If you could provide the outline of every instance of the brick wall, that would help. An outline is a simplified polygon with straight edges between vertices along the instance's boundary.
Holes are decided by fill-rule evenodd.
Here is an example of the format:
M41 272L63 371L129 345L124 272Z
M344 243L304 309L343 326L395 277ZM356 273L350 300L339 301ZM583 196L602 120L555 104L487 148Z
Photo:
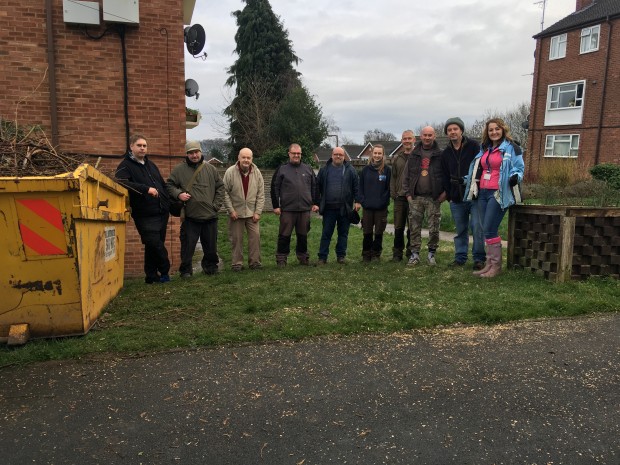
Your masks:
M548 160L544 158L545 136L553 134L580 134L579 159L583 167L595 164L597 143L599 147L598 156L598 163L620 163L620 156L616 150L610 149L620 143L620 101L617 97L620 92L620 54L614 52L620 45L620 19L612 20L611 37L609 23L600 22L601 30L599 51L583 54L579 54L581 28L568 32L566 57L558 60L549 61L549 56L551 37L545 37L537 40L536 57L532 94L532 108L530 116L530 130L526 158L527 176L535 178L538 168ZM545 127L544 122L548 85L585 79L586 85L582 124ZM607 57L608 40L610 36L611 42L605 95L603 95L605 61Z
M106 26L88 28L63 22L62 0L53 0L53 26L59 151L71 153L118 155L118 159L103 159L101 166L104 170L115 168L126 148L121 40L116 32L109 31L98 40L89 39L86 35L101 36ZM148 138L150 154L162 154L161 159L155 160L165 178L178 159L170 160L168 154L183 154L185 139L184 51L182 9L182 0L151 0L140 3L140 25L127 27L125 39L127 60L129 118L130 134L141 133ZM0 117L15 120L20 125L40 125L52 142L47 29L45 0L3 0L0 5L0 58L2 65L0 69ZM142 247L131 223L127 235L126 276L142 275ZM177 240L170 243L171 258L178 258ZM178 237L177 219L172 222L170 237Z

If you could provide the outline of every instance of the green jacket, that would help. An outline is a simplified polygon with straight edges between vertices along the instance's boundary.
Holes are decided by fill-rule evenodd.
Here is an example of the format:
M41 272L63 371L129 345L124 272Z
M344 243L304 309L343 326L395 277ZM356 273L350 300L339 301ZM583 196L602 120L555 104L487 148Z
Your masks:
M405 196L405 192L403 188L403 181L406 174L406 164L410 155L406 155L403 151L394 157L391 166L392 172L390 180L390 195L392 199Z
M215 167L203 161L205 165L194 181L193 186L188 190L191 196L190 200L186 202L185 211L185 217L199 221L209 220L217 217L218 212L224 203L225 192L223 183ZM201 164L188 164L187 159L173 169L166 183L166 187L171 198L177 200L179 194L187 191L186 187L189 183L195 171Z

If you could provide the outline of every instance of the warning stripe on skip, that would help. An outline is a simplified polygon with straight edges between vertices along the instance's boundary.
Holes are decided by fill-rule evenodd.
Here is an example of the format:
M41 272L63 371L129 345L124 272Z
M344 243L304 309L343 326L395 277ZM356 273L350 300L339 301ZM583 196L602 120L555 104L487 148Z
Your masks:
M57 199L52 198L50 199L16 199L16 205L18 216L20 232L27 258L28 257L54 255L65 255L67 251L66 238L61 213Z

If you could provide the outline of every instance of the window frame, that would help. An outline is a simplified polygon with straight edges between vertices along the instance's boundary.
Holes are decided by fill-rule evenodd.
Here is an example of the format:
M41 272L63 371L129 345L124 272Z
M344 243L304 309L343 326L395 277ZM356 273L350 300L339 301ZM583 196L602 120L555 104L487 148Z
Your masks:
M566 57L567 41L567 33L566 33L555 36L552 37L550 42L549 59L550 61L560 59Z
M600 42L601 29L600 25L591 26L582 28L580 35L580 54L592 53L599 50ZM595 47L592 47L592 43L594 36L596 41ZM596 35L592 34L596 30Z
M556 110L579 109L583 108L585 97L585 80L578 81L575 81L548 85L548 99L547 110ZM574 98L568 101L568 105L564 106L560 106L567 97L561 98L566 94L571 92L574 92ZM562 89L562 87L567 87L573 85L575 90ZM557 89L557 94L554 98L554 90ZM574 102L571 106L570 102Z
M579 155L580 134L547 134L545 141L544 158L565 158L576 159ZM554 148L556 143L568 143L568 155L560 155L554 154ZM557 140L560 138L568 138L565 140ZM551 151L551 153L547 152Z

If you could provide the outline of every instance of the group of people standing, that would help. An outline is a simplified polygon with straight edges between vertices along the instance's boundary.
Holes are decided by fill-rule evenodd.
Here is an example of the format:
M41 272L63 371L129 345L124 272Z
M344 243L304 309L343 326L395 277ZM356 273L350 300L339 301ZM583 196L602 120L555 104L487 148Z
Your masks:
M186 156L184 161L173 168L167 181L163 179L156 165L146 157L147 147L146 137L135 135L130 138L128 151L116 171L116 180L128 189L132 216L144 247L144 262L145 282L149 284L159 282L164 283L170 281L170 263L165 243L171 201L179 201L183 203L180 232L181 260L179 271L181 278L190 278L193 274L193 257L199 239L203 250L201 265L203 273L210 275L219 272L220 258L217 251L218 229L218 213L224 206L229 216L229 235L232 245L232 269L237 272L244 268L243 251L244 231L248 238L249 267L253 269L261 268L259 221L263 211L265 198L263 176L253 162L253 152L246 147L239 152L237 163L229 168L222 179L216 169L204 160L199 142L191 141L186 144Z
M386 154L383 145L375 144L368 162L359 175L346 159L343 147L334 147L330 161L316 175L311 167L301 161L302 150L299 144L291 144L288 150L289 161L278 168L271 181L271 197L273 211L280 219L275 260L278 267L287 267L293 229L296 235L295 255L300 265L309 265L308 238L312 212L318 212L323 219L317 266L325 265L328 259L331 240L336 230L336 262L346 263L349 226L360 221L359 210L363 208L361 226L363 234L362 262L380 261L390 199L394 209L394 238L391 261L399 262L406 258L408 267L420 264L422 224L426 217L429 231L427 264L436 265L442 202L448 200L456 229L453 267L464 266L468 259L470 230L473 234L472 254L474 274L486 278L494 277L502 271L502 241L497 230L508 208L521 200L519 187L523 177L524 167L521 148L512 139L507 125L499 118L487 120L481 144L464 136L464 122L459 118L449 118L443 129L449 140L445 149L439 149L434 128L429 126L422 129L417 144L413 130L404 130L401 140L403 150L394 157L390 167L386 162ZM129 191L132 216L145 248L144 270L146 283L169 282L170 264L165 244L170 199L184 203L180 236L181 244L180 277L191 278L193 271L192 259L199 239L203 248L202 269L207 275L218 272L217 233L218 212L223 205L228 213L229 238L232 245L232 271L244 269L243 250L244 235L248 236L248 264L250 269L261 269L260 236L259 223L265 204L264 176L253 162L253 152L248 148L241 149L236 164L228 168L222 180L215 168L205 161L198 142L186 143L186 159L173 169L168 180L164 181L157 167L146 157L147 141L142 135L130 138L130 149L118 167L116 177Z

